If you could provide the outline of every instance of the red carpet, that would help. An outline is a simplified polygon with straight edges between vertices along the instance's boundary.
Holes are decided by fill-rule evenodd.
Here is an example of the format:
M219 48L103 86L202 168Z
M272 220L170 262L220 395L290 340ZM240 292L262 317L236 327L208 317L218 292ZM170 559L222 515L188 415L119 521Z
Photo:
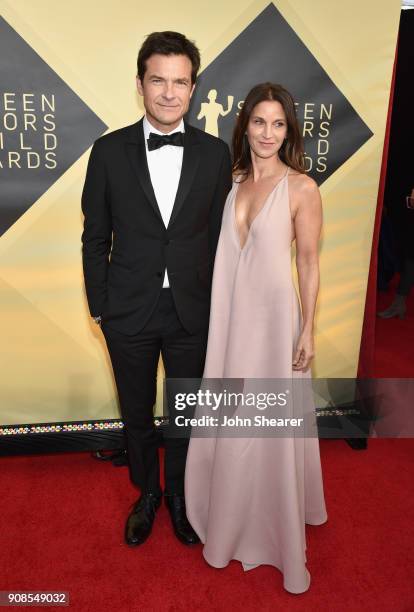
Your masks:
M242 609L248 611L292 610L341 612L372 611L412 612L414 608L414 506L413 491L414 439L372 439L368 451L353 451L342 441L321 440L321 453L329 521L323 526L307 527L308 565L312 578L310 590L303 595L291 595L283 590L281 573L271 567L263 567L244 573L237 561L225 568L219 571L208 566L201 557L201 547L187 548L174 539L165 506L159 510L152 535L142 547L130 549L123 544L123 528L129 505L137 496L128 479L127 470L96 461L87 453L0 458L0 484L3 495L0 550L0 590L65 590L70 592L70 609L77 611L152 611L169 612ZM414 306L411 299L407 320L378 320L376 357L378 376L413 376ZM392 296L380 296L379 308L387 306Z
M376 318L376 337L375 368L376 376L388 378L414 378L414 290L412 290L407 302L407 309L406 318L402 320L397 318L389 319ZM378 293L377 300L377 310L382 311L390 305L393 299L397 282L396 277L391 285L390 290L386 293Z
M226 610L239 607L250 611L287 610L371 611L378 610L407 612L414 609L413 495L412 490L414 440L376 440L370 440L368 452L351 450L344 442L323 440L321 448L329 521L323 526L307 527L308 547L308 565L312 578L311 590L301 595L290 595L283 590L281 574L273 567L263 567L244 573L239 563L233 562L223 570L210 568L202 559L200 546L188 548L176 541L172 533L165 506L159 510L151 538L141 547L131 550L123 544L123 527L128 506L135 496L125 468L116 468L92 459L87 453L8 458L1 458L1 487L3 492L0 590L66 590L70 592L71 609L78 611L142 611Z

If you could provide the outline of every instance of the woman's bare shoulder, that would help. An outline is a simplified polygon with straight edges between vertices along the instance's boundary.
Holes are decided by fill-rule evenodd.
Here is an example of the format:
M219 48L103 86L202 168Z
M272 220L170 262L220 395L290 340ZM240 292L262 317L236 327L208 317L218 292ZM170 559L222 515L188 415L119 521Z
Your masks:
M318 186L315 180L308 175L291 169L289 173L289 181L290 187L293 192L298 195L311 195L317 193L319 190Z

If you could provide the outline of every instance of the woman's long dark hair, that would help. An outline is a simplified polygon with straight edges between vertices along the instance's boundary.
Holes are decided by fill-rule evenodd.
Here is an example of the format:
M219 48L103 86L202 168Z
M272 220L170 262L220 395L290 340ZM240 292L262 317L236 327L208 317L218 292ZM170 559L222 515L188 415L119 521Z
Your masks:
M285 113L287 122L287 132L286 139L278 152L280 159L291 168L301 173L305 173L304 147L303 140L296 115L294 101L290 93L279 84L267 82L254 86L248 94L240 112L234 129L232 141L233 160L233 172L242 176L242 180L246 179L250 174L252 166L250 149L246 134L248 123L252 112L256 105L264 101L276 101L281 104Z

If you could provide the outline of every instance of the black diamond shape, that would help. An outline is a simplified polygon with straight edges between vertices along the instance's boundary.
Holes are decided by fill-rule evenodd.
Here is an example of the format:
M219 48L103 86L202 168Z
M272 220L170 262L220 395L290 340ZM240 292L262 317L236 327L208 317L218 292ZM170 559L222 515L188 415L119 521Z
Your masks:
M106 131L107 127L76 94L24 40L4 19L0 17L0 80L1 86L0 115L1 119L0 130L0 235L7 231L33 204L88 148L97 137Z
M309 130L304 134L306 156L310 174L320 185L367 141L373 134L294 31L273 4L269 4L200 75L188 115L188 121L195 126L211 131L206 125L205 112L210 113L210 126L218 126L218 135L230 145L238 106L252 87L260 82L271 81L281 84L289 90L298 104L297 109L298 120ZM234 96L231 112L225 115L229 105L228 96ZM308 120L304 116L305 102L307 106ZM324 152L328 145L329 150L325 156ZM324 138L327 129L330 133ZM213 107L214 102L220 106ZM326 125L320 124L326 120Z

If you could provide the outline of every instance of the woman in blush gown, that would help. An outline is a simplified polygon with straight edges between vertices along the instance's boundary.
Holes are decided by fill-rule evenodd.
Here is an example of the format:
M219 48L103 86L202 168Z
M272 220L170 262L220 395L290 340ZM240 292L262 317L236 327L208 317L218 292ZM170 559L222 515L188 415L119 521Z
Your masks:
M214 269L209 334L204 379L234 380L281 379L288 381L310 381L310 364L313 357L313 323L319 283L318 245L322 221L321 199L317 185L305 172L302 140L291 95L280 85L265 83L256 86L248 94L237 120L233 136L234 182L225 205ZM239 560L246 571L264 563L272 565L282 571L284 588L291 593L302 593L310 587L310 575L306 565L305 523L319 525L327 521L317 434L311 436L269 437L222 437L212 430L209 438L191 436L187 458L185 492L188 519L204 544L203 555L208 563L217 568L225 567L232 559ZM291 246L295 239L300 303L292 279ZM304 410L312 416L317 433L313 400L310 393Z

